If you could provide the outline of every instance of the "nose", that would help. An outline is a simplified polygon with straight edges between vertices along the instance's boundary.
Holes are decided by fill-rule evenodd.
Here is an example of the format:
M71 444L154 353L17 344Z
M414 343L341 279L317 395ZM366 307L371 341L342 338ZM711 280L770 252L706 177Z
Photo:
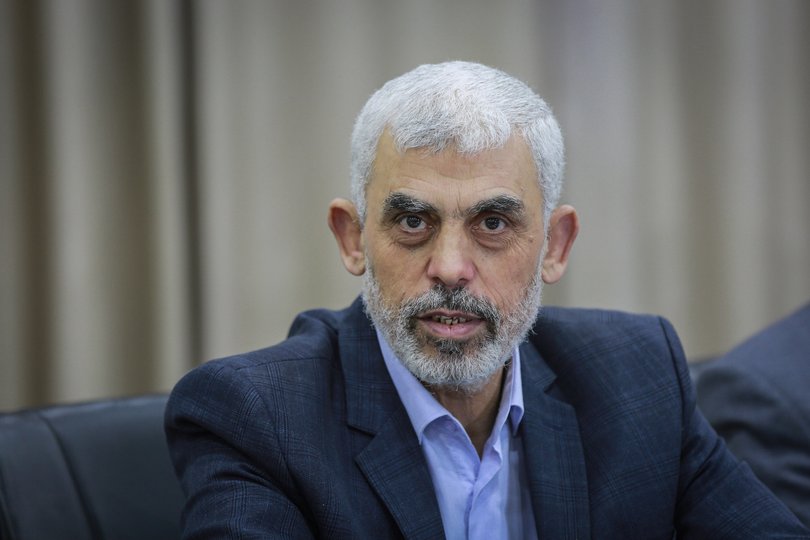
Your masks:
M452 289L466 286L473 278L475 274L475 267L472 257L472 247L463 231L454 228L440 231L434 238L430 260L427 269L427 276L435 284L441 284L448 288Z

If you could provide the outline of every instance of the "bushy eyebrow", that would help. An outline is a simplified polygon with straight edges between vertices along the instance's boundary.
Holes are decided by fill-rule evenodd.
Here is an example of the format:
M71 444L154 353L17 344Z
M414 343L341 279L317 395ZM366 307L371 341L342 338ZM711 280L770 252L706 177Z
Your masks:
M496 213L519 219L525 215L525 205L520 198L508 195L499 195L494 197L480 201L462 212L463 216L470 217L486 213ZM438 209L430 203L400 192L393 192L383 201L382 210L382 215L384 219L400 213L427 214L438 215Z
M508 195L501 195L480 201L472 206L464 212L468 216L473 216L485 213L496 213L519 218L525 214L525 206L522 200L516 197Z
M421 213L434 214L438 213L436 207L424 201L400 192L393 192L384 201L382 207L382 216L389 216L396 213L410 213L419 214Z

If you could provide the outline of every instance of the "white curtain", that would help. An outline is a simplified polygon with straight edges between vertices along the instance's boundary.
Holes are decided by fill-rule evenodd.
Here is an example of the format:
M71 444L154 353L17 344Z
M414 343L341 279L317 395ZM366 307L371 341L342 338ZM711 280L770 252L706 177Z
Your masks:
M674 321L690 359L719 354L754 331L810 299L810 4L804 0L634 0L502 1L477 0L343 1L0 0L0 409L170 389L184 371L205 360L282 340L295 313L312 307L344 307L357 293L360 283L343 270L324 220L329 199L348 194L348 140L354 116L372 91L392 77L425 62L464 58L497 66L529 82L551 103L562 125L568 148L566 200L578 208L583 225L566 278L547 290L546 303L661 313Z

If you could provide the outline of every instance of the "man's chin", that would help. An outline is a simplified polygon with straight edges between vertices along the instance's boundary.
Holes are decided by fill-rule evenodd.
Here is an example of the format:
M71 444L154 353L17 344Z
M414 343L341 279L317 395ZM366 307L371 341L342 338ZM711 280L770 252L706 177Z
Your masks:
M403 363L416 378L424 385L434 390L441 390L453 392L458 392L471 395L477 393L498 370L503 367L506 361L495 361L494 356L483 362L478 350L478 360L471 363L470 355L463 352L459 353L455 350L451 353L429 351L422 349L419 362L413 364L414 358L403 358Z
M417 332L416 340L419 345L420 352L424 355L442 361L450 361L457 360L465 356L478 354L486 338L485 336L476 336L461 338L450 338L442 336L436 336L430 333L422 332Z

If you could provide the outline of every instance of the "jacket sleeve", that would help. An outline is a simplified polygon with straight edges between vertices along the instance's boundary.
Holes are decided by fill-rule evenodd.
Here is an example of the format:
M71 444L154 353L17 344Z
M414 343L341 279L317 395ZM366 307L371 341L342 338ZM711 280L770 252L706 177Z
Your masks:
M292 493L292 483L277 442L275 421L257 392L232 366L210 363L193 370L178 383L170 396L165 415L167 436L172 460L186 497L182 520L184 539L235 538L313 538L313 532Z
M730 450L740 459L748 463L759 479L766 485L806 524L810 524L810 434L807 430L807 420L800 417L800 410L789 402L788 397L765 376L753 372L740 363L730 362L719 362L705 368L698 379L698 405L719 435L724 438Z
M695 392L688 371L682 349L673 329L665 320L663 326L668 339L681 389L683 406L682 414L681 462L675 523L678 539L728 539L795 538L810 539L810 534L790 511L756 478L747 465L738 461L729 451L725 444L708 423L696 406Z

